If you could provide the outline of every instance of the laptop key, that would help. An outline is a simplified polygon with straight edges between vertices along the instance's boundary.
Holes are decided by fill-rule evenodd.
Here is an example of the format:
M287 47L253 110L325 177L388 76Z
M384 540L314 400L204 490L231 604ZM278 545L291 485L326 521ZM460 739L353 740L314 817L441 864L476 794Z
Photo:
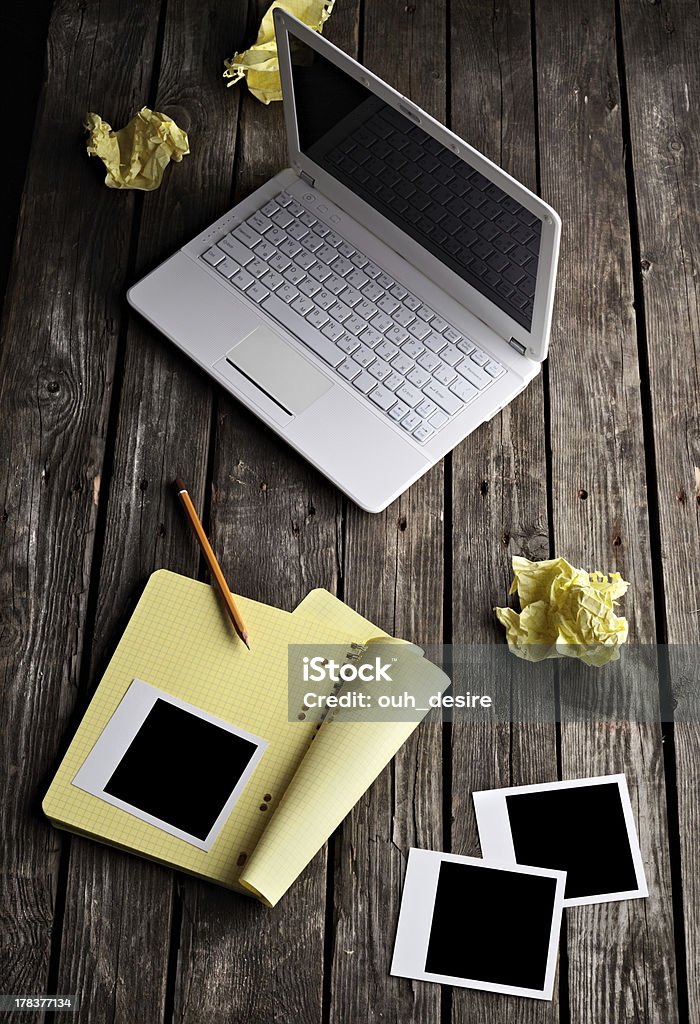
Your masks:
M283 284L283 278L280 274L270 268L260 279L262 284L263 284L272 291L276 290L279 286Z
M338 321L343 322L349 318L352 314L352 309L336 298L336 301L332 307L330 307L330 313Z
M455 366L459 362L462 357L462 354L454 345L448 344L448 346L442 350L440 354L442 359L451 366Z
M408 332L420 341L427 337L427 335L431 333L428 325L424 320L417 318L413 323L408 326Z
M336 342L343 336L343 329L337 322L330 320L322 329L322 333L332 341ZM279 295L281 290L278 290L277 294Z
M342 301L348 305L354 307L358 305L362 300L362 296L361 293L351 286L346 286L341 295Z
M441 361L438 356L430 352L424 352L418 359L418 363L426 370L431 373L439 366Z
M447 423L448 419L446 414L438 410L430 418L430 422L435 429L439 429Z
M278 209L278 211L273 213L271 217L272 222L281 229L286 229L290 224L294 222L294 218L284 209Z
M425 419L427 419L437 412L437 408L433 402L428 399L424 399L416 409L416 412Z
M286 191L282 191L275 197L275 201L281 206L286 207L292 202L292 198L290 194Z
M424 346L434 353L439 353L447 344L442 336L431 331L423 340Z
M202 259L210 265L215 266L224 259L225 253L221 249L216 246L214 246L202 254Z
M291 265L283 272L283 276L293 285L297 285L304 280L306 276L302 270L295 265Z
M233 277L232 282L239 289L244 291L256 281L246 270L241 270Z
M393 316L395 321L403 327L407 327L412 323L415 318L413 313L405 306L400 306L400 308L394 312Z
M243 267L252 261L255 257L254 253L245 245L240 242L233 234L228 234L218 242L219 247L228 255L237 261Z
M424 348L416 339L410 339L402 345L402 351L412 359L417 359L426 352Z
M392 392L385 388L381 384L376 386L369 396L370 400L375 403L378 407L384 411L388 411L396 402L396 398Z
M365 274L374 279L378 278L381 273L380 268L370 261L368 261L363 268Z
M445 337L447 341L457 345L462 339L462 335L453 328L448 326L448 329L443 332Z
M306 319L313 327L320 328L326 324L330 319L327 313L317 307L313 307L307 314Z
M420 442L423 442L429 439L434 433L433 428L422 422L413 432L413 437Z
M397 392L397 396L408 405L413 408L419 404L423 397L420 391L408 382L405 382Z
M278 251L267 261L270 267L280 273L287 269L290 265L290 260Z
M386 379L391 374L391 369L388 363L380 359L376 359L370 366L369 371L377 380L382 381Z
M269 291L258 281L256 281L246 289L246 295L252 298L255 302L260 303L269 296Z
M404 382L404 378L399 373L392 371L384 382L384 386L388 388L392 391L396 391Z
M375 302L384 295L384 291L373 281L369 281L362 289L363 293L368 300Z
M345 332L343 332L342 336L337 342L338 347L347 354L350 354L356 351L360 346L360 344L356 338Z
M389 341L399 346L409 339L409 335L402 327L392 326L386 331L385 336Z
M307 277L299 284L299 289L305 296L312 297L321 290L321 285L311 278Z
M221 262L217 264L216 269L221 275L228 279L232 278L240 269L239 265L227 255Z
M272 217L272 215L280 211L280 207L278 205L274 200L269 200L261 209L263 214L264 214L268 217Z
M466 402L472 399L478 392L476 388L468 381L459 377L450 385L450 391Z
M404 304L413 312L417 311L420 308L421 304L420 300L415 296L410 293L403 300Z
M457 375L454 369L444 362L433 372L433 376L441 383L446 386L450 384L454 380Z
M280 243L279 247L280 251L290 258L294 258L301 250L301 246L294 240L288 237Z
M338 370L339 374L347 380L351 381L361 373L363 372L361 367L356 363L352 359L348 358L339 366Z
M315 303L324 310L328 310L335 302L335 297L331 292L324 288L322 288L314 297Z
M360 269L362 269L367 266L368 261L366 257L361 254L356 252L351 258L351 262Z
M303 269L308 270L314 265L316 261L309 251L301 250L294 257L295 263Z
M409 414L401 420L401 427L410 433L418 426L420 425L421 421L420 417L414 412L409 412Z
M391 409L389 412L389 417L399 422L410 411L409 407L404 403L399 400Z
M276 295L286 303L291 303L299 294L296 288L288 283L284 282L281 286L276 289Z
M262 240L262 236L245 222L234 229L231 233L240 241L250 248L252 248Z
M313 302L305 296L301 295L291 303L292 308L302 316L305 316L313 307Z
M471 358L473 362L477 364L477 366L482 367L489 361L489 357L484 351L480 349L475 347L471 354Z
M376 329L383 333L393 326L393 322L386 314L379 312L372 319L372 326Z
M253 229L257 231L262 235L272 226L272 221L259 210L246 219L246 223Z
M475 386L476 388L481 389L492 382L492 378L477 366L466 359L457 365L456 369L459 374Z
M375 379L368 373L363 371L360 375L353 380L353 386L357 388L361 393L367 395L377 383Z
M383 335L370 326L367 326L360 336L361 340L370 347L373 348L383 341Z
M425 386L422 393L428 398L433 401L449 415L453 415L460 411L463 407L463 402L454 394L449 391L442 385L435 381L431 380Z
M354 359L362 366L366 368L374 361L375 357L374 352L370 349L363 345L361 345L353 354Z
M489 375L495 378L499 377L504 371L503 366L494 360L491 360L485 364L484 368Z
M474 344L468 340L462 337L462 340L458 342L458 346L459 350L468 355L472 352L475 348Z
M358 335L368 326L365 320L364 320L353 313L353 314L344 321L344 328L351 333L356 336Z
M331 274L330 269L325 265L321 263L317 263L309 269L309 276L320 282L324 282Z
M338 275L331 272L330 276L325 281L325 287L337 295L346 287L345 282L343 278Z
M426 370L419 366L415 366L408 372L407 377L408 381L418 388L423 388L426 383L430 380L430 375Z

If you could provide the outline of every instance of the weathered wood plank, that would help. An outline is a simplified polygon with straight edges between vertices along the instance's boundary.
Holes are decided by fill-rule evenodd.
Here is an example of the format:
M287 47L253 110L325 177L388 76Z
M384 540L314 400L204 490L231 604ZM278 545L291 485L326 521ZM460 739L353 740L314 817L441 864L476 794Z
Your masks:
M463 652L464 673L458 685L473 690L476 679L493 696L495 705L493 721L480 723L455 722L452 728L452 848L456 852L480 857L471 791L557 778L556 743L551 675L545 672L535 688L521 693L520 662L510 664L502 647L489 653L487 647L469 649L469 645L490 645L502 641L502 632L493 615L492 606L505 603L512 577L511 556L518 553L537 560L549 555L545 448L544 381L540 374L516 400L490 422L481 426L453 455L453 639ZM452 7L452 68L469 70L453 74L452 93L453 129L531 188L536 189L536 140L529 3L516 0L496 9L484 3ZM500 1021L507 1007L508 1021L552 1022L559 1019L557 998L551 1003L537 1003L454 989L453 1021ZM469 670L478 660L485 672Z
M694 267L700 238L699 159L696 145L700 130L697 53L700 46L700 13L696 4L680 0L655 6L626 0L621 5L624 52L646 328L646 350L648 362L665 610L665 641L675 646L697 642L700 581L688 558L697 562L700 539L696 469L700 464L698 365L700 361L700 294ZM690 651L678 651L671 655L671 678L679 719L674 730L681 849L682 903L685 928L689 1021L700 1022L700 978L695 967L700 960L700 823L697 810L700 751L698 719L697 683L693 684L694 659Z
M109 470L109 494L90 670L91 685L97 682L131 609L150 573L161 566L197 576L200 552L184 520L171 486L174 475L184 476L200 509L203 503L211 422L212 387L206 378L142 319L132 314L127 333L114 453ZM161 1022L166 992L174 879L171 871L88 841L76 838L71 844L58 990L80 993L94 1020ZM135 276L144 273L222 212L230 200L238 99L223 87L219 71L221 37L233 27L242 33L245 21L235 0L210 4L207 12L194 0L173 0L168 7L156 104L190 132L191 154L167 173L161 189L144 197Z
M126 121L148 93L159 6L157 0L129 6L95 0L79 5L58 1L50 23L47 70L20 216L18 249L5 304L0 372L4 440L0 450L0 491L3 503L0 578L5 725L2 774L7 783L0 813L4 847L4 875L0 907L1 973L5 992L45 991L61 838L42 817L39 804L62 745L66 727L75 703L85 627L86 606L104 448L122 308L122 297L135 198L105 190L98 169L85 158L80 129L87 109L96 109L117 124ZM114 40L120 41L120 60L114 61Z
M619 571L633 583L625 603L634 642L654 642L655 630L638 361L613 3L597 0L583 8L574 3L536 3L541 156L543 192L561 214L564 224L556 322L550 364L552 423L554 527L556 551L587 567ZM641 843L651 896L648 900L599 905L592 913L579 908L567 915L568 932L570 1012L572 1024L598 1020L676 1021L677 1017L661 730L657 722L634 722L638 707L650 698L642 683L630 680L618 727L596 721L607 701L604 676L596 689L583 686L584 674L571 669L562 685L562 769L565 777L625 771L639 822Z
M388 976L408 848L414 846L440 849L442 841L442 745L439 725L422 724L339 829L335 842L334 929L330 986L330 1021L334 1024L361 1022L439 1020L440 988ZM441 643L443 626L444 538L444 471L441 463L380 515L369 515L347 503L344 568L346 602L386 630L419 643ZM442 121L446 113L446 16L444 3L409 5L397 1L366 6L362 35L364 45L361 61Z
M175 1017L182 1024L203 1024L279 1020L319 1024L321 1017L326 871L326 850L319 854L275 910L269 910L251 899L188 880L181 885L182 925L175 997ZM210 533L225 573L237 592L290 609L314 586L337 587L339 562L340 504L336 491L278 438L225 393L217 389ZM235 199L243 197L287 165L281 103L264 106L243 92ZM259 16L268 4L257 4ZM230 38L235 46L242 39Z

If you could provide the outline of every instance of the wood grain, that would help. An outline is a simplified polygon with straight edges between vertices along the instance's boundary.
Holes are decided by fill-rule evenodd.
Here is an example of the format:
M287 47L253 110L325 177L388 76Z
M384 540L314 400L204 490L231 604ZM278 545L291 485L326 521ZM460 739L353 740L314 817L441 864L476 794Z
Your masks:
M114 448L107 470L108 499L90 670L91 686L99 679L134 604L151 572L162 567L196 576L200 557L173 490L173 476L183 474L200 509L203 505L212 406L211 383L171 345L134 313L130 315L126 338ZM81 991L93 1017L105 1021L160 1022L166 996L174 885L172 872L86 840L75 839L71 846L58 985L60 992ZM225 210L230 200L239 95L226 90L219 75L222 33L237 25L240 33L245 28L236 3L210 3L208 10L190 0L174 0L168 5L156 105L190 132L191 155L167 172L161 189L144 197L135 276L145 273Z
M96 0L78 6L61 0L54 5L49 32L47 68L19 220L18 241L4 310L0 364L3 442L0 446L0 492L2 496L0 590L4 731L2 777L6 781L0 815L3 840L3 884L0 893L0 972L4 992L45 992L47 982L61 838L41 815L40 802L65 741L65 732L76 701L80 663L85 643L86 611L106 433L123 305L122 299L135 199L103 188L99 167L86 158L81 128L87 109L97 110L114 123L124 123L148 94L159 5L151 0L132 7ZM115 38L124 48L118 62L113 60Z
M699 634L700 580L693 569L700 546L700 522L696 467L700 465L700 435L698 367L700 352L699 310L700 296L694 265L700 237L699 158L696 142L700 128L698 100L698 49L700 45L700 13L696 4L677 1L660 5L626 2L621 4L622 40L629 109L630 136L645 320L645 352L648 363L650 407L647 429L652 434L660 548L656 556L663 575L663 635L658 639L672 645L669 658L676 718L674 741L681 851L677 904L684 917L689 1020L694 1024L700 1020L700 899L698 791L700 751L695 645Z
M316 857L278 907L271 911L251 899L188 880L181 886L182 922L175 995L175 1018L183 1024L227 1024L278 1019L306 1024L321 1024L326 876L326 850ZM210 536L224 571L236 591L291 610L312 587L337 588L340 500L331 485L224 391L217 388L215 400ZM237 86L242 93L234 199L240 200L287 165L281 103L265 106ZM260 17L267 4L257 4Z
M388 976L408 850L412 846L440 848L442 836L442 751L439 725L423 723L342 824L336 838L330 1002L330 1022L343 1024L347 1021L382 1021L438 1020L440 1011L440 989ZM444 471L441 463L415 484L408 493L379 515L367 515L348 501L345 520L344 596L348 603L390 633L433 645L442 641L444 564ZM444 2L415 6L392 1L381 8L367 4L362 28L363 48L360 58L369 68L435 116L444 120L446 108L446 18ZM392 25L391 45L387 45L386 24Z
M656 640L639 373L613 4L599 0L582 7L574 3L536 4L541 157L543 194L561 214L564 226L557 309L550 366L552 404L553 514L556 551L580 566L620 572L633 583L625 601L633 641L648 643ZM661 728L658 721L636 721L639 708L650 702L644 679L630 679L618 709L619 723L604 722L608 690L602 674L594 689L584 685L584 671L573 668L562 681L562 771L567 778L624 770L637 814L650 900L600 905L587 914L582 907L567 915L568 933L570 1013L572 1024L596 1020L636 1019L669 1023L677 1018Z
M542 373L504 411L476 430L453 454L452 491L453 540L453 637L457 662L456 685L459 689L490 693L495 703L492 719L473 723L465 721L466 712L452 725L452 850L462 854L481 856L471 795L472 790L557 779L552 671L530 672L508 654L492 607L506 603L512 577L511 556L519 553L535 560L549 556L544 381ZM452 68L465 70L452 78L452 126L457 133L530 187L536 189L536 131L529 3L515 1L495 8L485 3L452 6ZM538 1003L465 990L453 990L453 1022L500 1021L506 1012L510 1021L558 1021L558 1001Z

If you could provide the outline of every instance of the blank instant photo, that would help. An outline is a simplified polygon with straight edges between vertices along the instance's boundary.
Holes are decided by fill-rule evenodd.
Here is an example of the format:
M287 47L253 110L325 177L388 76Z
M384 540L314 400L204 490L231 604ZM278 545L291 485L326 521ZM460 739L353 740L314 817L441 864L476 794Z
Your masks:
M480 859L411 848L409 855L391 971L392 975L493 992L552 1000L566 874L548 869L492 864Z
M473 796L482 851L484 859L564 870L567 876L564 906L574 906L648 897L641 854L625 776L617 774L606 776L476 792Z
M267 747L268 742L135 678L73 780L73 785L205 851L210 849Z

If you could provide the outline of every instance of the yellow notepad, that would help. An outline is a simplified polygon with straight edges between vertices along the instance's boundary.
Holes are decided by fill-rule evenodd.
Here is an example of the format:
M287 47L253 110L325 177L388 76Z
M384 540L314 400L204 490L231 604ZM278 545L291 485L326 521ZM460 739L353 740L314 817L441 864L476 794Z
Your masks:
M216 592L209 586L161 569L152 575L43 802L43 810L55 825L110 843L228 887L252 893L271 907L276 903L417 725L417 721L366 722L344 721L342 711L320 725L290 716L288 702L288 646L310 644L336 658L338 649L349 652L388 640L387 635L324 590L312 591L293 614L243 598L237 598L252 639L250 652L234 637ZM111 731L115 730L138 686L168 698L183 708L192 708L245 736L262 739L257 762L209 849L204 849L76 785ZM397 644L396 669L408 688L440 693L450 682L441 671L416 654L416 647Z

